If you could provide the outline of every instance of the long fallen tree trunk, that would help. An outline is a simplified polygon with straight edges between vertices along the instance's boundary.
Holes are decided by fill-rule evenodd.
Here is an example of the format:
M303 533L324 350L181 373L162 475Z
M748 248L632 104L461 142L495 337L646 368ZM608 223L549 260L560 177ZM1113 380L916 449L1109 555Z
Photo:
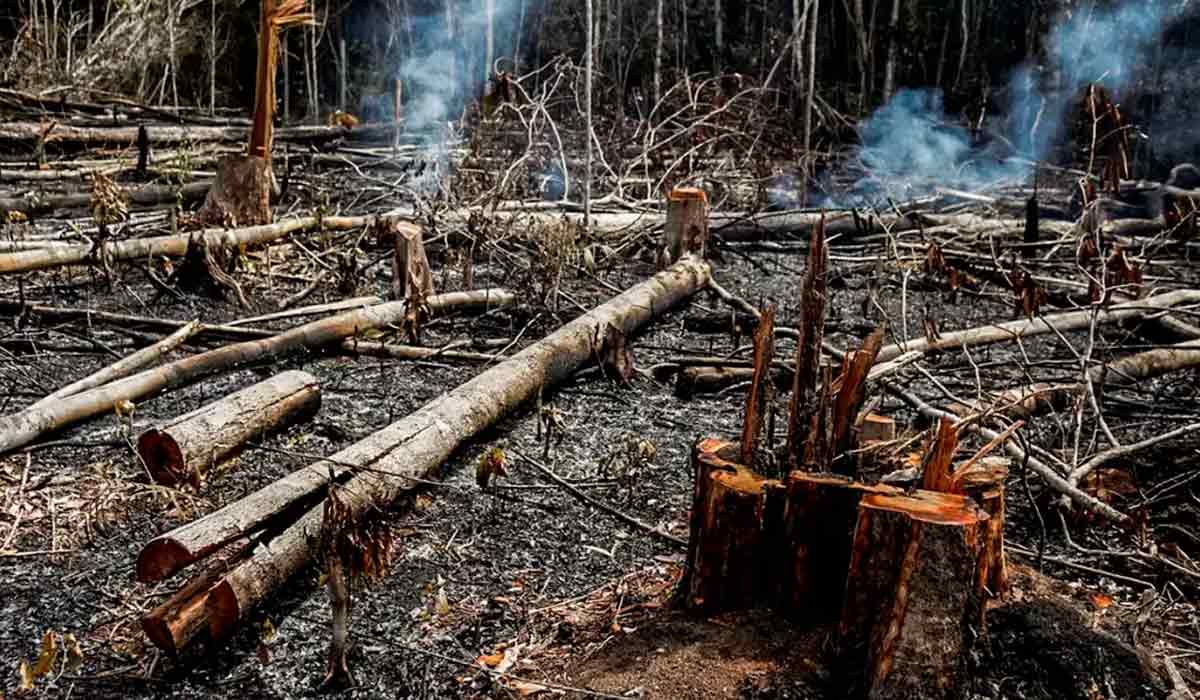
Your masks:
M143 348L92 374L57 390L30 406L31 409L42 408L61 399L111 382L129 375L160 360L198 332L201 326L198 320L193 320L153 345Z
M159 392L238 365L307 348L321 347L363 331L401 322L409 313L408 304L402 300L339 314L307 323L264 339L244 341L181 359L51 403L0 417L0 454L26 445L46 433L104 412L123 401L136 401ZM482 290L475 292L456 292L428 298L425 303L431 312L478 303L481 297L488 306L500 307L509 305L515 300L512 294L502 290Z
M1141 318L1179 305L1200 303L1200 290L1179 290L1156 296L1117 304L1095 311L1089 309L1042 316L1027 320L1023 319L942 334L935 341L924 337L911 339L903 343L884 346L879 352L878 361L883 362L913 351L924 353L1012 341L1055 332L1065 332L1087 328L1094 318L1098 325L1120 323Z
M91 193L73 193L67 194L29 198L0 198L0 214L7 216L14 212L33 217L50 215L67 211L89 209L93 198ZM150 206L180 202L187 203L198 201L204 197L211 184L207 182L185 184L178 188L166 185L150 184L128 191L129 201L135 205Z
M351 217L305 217L264 225L233 229L208 229L202 233L210 246L230 249L272 241L294 232L317 228L325 230L348 230L364 227L376 219L372 216ZM92 246L84 244L22 251L0 255L0 274L23 272L62 266L89 263L100 260L99 251ZM150 256L184 256L193 233L180 234L110 242L105 244L105 254L112 260L144 259Z
M1200 340L1192 340L1123 357L1108 363L1094 366L1088 370L1087 380L1098 386L1102 383L1107 387L1126 387L1134 385L1142 380L1181 370L1200 366ZM1030 416L1060 405L1066 400L1086 388L1086 381L1070 383L1035 383L1004 391L997 395L995 401L999 412L1012 416ZM982 410L981 405L967 408L973 411Z
M111 127L72 126L59 123L50 130L45 139L46 143L77 148L91 148L107 146L129 146L136 143L139 126ZM226 126L147 125L146 132L152 145L212 142L245 142L250 128L246 126ZM395 127L391 124L367 125L349 129L338 126L297 126L275 130L275 141L296 142L317 142L343 138L365 140L391 138ZM43 124L36 122L10 122L0 125L0 146L10 147L21 146L32 148L42 139Z
M150 581L166 577L247 534L264 530L288 511L302 516L287 528L261 536L250 557L234 568L208 595L209 628L218 638L234 626L243 614L310 559L309 536L317 534L322 518L321 502L330 476L344 484L349 508L357 515L373 505L386 505L417 483L412 480L433 473L456 448L545 387L561 381L594 357L609 325L629 335L645 323L703 288L711 271L706 263L688 256L671 267L574 320L512 357L423 406L417 411L341 451L198 520L151 540L140 553L137 569L139 580Z
M505 362L490 369L350 448L360 445L373 452L384 448L367 470L355 471L341 491L354 518L360 517L368 508L386 506L418 484L412 479L430 476L460 445L545 388L564 380L575 370L598 355L606 327L614 327L627 337L648 321L703 288L711 271L708 265L695 257L686 257L669 268L572 321ZM324 510L318 502L278 537L261 540L244 564L238 566L210 591L207 603L210 636L221 639L271 591L298 571L310 556L309 538L319 531ZM317 474L316 493L320 496L328 471L320 461L297 473L308 479ZM222 510L238 511L238 502Z

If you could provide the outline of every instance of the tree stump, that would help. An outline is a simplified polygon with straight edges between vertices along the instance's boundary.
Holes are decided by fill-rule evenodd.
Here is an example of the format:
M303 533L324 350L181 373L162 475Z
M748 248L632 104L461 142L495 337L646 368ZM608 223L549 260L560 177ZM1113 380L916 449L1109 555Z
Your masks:
M241 227L272 223L272 212L270 206L271 182L271 165L267 158L256 156L237 155L223 158L218 166L217 172L203 205L196 216L202 226Z
M708 222L707 199L705 191L695 188L674 188L668 196L667 218L664 233L664 246L666 253L665 264L671 264L684 255L690 253L704 258L706 241L708 237Z
M836 621L845 587L858 504L863 496L869 494L899 494L900 490L886 485L868 486L838 474L792 471L776 492L780 507L772 509L778 520L768 524L767 530L775 535L776 543L771 557L776 571L772 574L773 596L779 609L800 622L815 623Z
M872 698L959 698L966 659L982 613L982 598L976 580L988 516L967 496L918 490L904 495L869 495L860 502L838 637L842 660L859 694Z
M886 486L868 486L838 475L793 471L783 480L766 478L740 463L740 445L716 439L703 439L693 448L695 482L687 563L679 591L680 602L687 610L708 614L768 605L803 622L835 619L845 584L857 504L864 494L899 494L901 490Z
M414 224L403 222L392 222L390 226L393 236L394 247L392 293L395 299L421 299L433 295L433 280L423 243L421 228Z
M703 439L693 449L694 489L687 563L678 593L683 606L690 611L708 613L754 607L766 601L768 565L762 534L768 481L736 462L739 450L736 444L714 439Z
M954 492L971 496L988 516L977 578L979 587L991 598L1001 598L1007 590L1007 566L1004 545L1004 529L1006 517L1006 494L1005 485L1011 461L1005 457L988 457L955 472L953 476Z

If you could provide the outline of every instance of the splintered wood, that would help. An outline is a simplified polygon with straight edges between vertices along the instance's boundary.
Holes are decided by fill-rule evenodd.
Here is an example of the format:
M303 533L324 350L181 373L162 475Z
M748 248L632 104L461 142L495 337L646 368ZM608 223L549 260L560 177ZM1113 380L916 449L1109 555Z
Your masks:
M794 377L790 402L786 450L789 468L796 469L802 465L801 450L817 410L813 407L820 379L820 353L824 332L826 293L826 275L829 263L824 231L825 225L823 215L813 230L807 265L801 284L799 332Z
M741 463L753 466L756 462L758 442L764 428L767 409L774 396L771 372L771 365L774 355L774 328L776 309L774 305L768 305L764 311L753 338L754 352L754 364L750 389L747 394L743 423L741 446Z

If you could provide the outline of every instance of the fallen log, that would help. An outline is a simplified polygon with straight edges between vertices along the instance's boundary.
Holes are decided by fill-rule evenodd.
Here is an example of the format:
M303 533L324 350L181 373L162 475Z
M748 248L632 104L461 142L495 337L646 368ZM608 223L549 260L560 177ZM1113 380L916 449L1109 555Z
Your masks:
M144 616L141 621L142 628L148 639L159 648L176 656L196 635L207 628L208 615L205 605L209 591L229 571L231 562L239 561L246 552L247 544L242 543L231 548L230 555L212 563L204 573L196 577L182 588Z
M45 138L45 143L74 148L127 147L135 145L138 135L138 126L112 127L94 127L74 126L58 123ZM209 142L246 142L252 128L248 126L147 125L146 131L150 144L155 146L204 143ZM274 140L297 143L316 143L338 139L361 140L390 140L395 126L388 124L368 124L349 129L339 126L299 126L283 128L274 131ZM43 126L40 122L14 122L0 123L0 147L9 148L18 147L33 148L41 141Z
M186 482L199 489L203 478L215 465L240 449L245 441L288 424L306 419L319 410L322 395L316 378L305 372L292 369L231 394L163 424L144 431L138 438L137 450L155 482L164 485L174 485Z
M317 348L369 329L377 328L402 321L409 312L408 304L401 300L343 313L311 322L266 338L232 344L175 361L40 407L0 417L0 454L26 445L46 433L104 412L123 401L136 401L162 391L232 367L268 357L278 356L304 348ZM427 299L426 304L431 311L479 302L498 307L511 304L514 298L510 293L495 289L476 292L457 292Z
M0 220L16 212L29 217L42 217L70 211L87 210L91 205L94 196L90 193L73 193L69 194L16 198L0 198ZM185 204L198 201L204 197L209 188L209 182L184 184L180 187L152 184L146 185L126 192L131 203L142 206L153 206L181 202Z
M1060 406L1071 397L1086 389L1087 382L1091 382L1094 386L1116 388L1133 386L1143 380L1182 370L1200 366L1200 340L1192 340L1131 355L1089 368L1086 381L1066 383L1035 383L997 393L993 403L1001 413L1011 416L1027 417ZM986 410L983 406L962 407L968 411Z
M29 407L30 410L36 410L61 399L108 383L126 376L158 361L197 333L201 327L198 321L194 320L186 324L157 343L137 351L126 357L90 375L57 390Z
M294 232L316 229L344 231L363 227L375 220L373 216L352 217L306 217L264 225L233 229L209 229L202 232L209 245L232 249L269 242ZM0 255L0 274L24 272L67 265L92 264L101 258L100 251L91 245L83 244L17 252ZM104 243L104 256L112 260L139 260L154 256L182 257L187 253L189 239L196 233L182 233L175 235L160 236Z
M861 674L862 695L872 698L959 698L973 638L978 637L983 603L976 576L988 515L966 496L920 490L904 495L867 495L860 503L837 641L843 663L852 677Z
M358 515L374 505L387 505L417 484L413 479L427 476L464 442L546 387L557 384L595 356L598 331L612 324L627 335L704 287L710 271L705 262L688 257L570 322L518 354L437 398L417 411L311 467L303 469L209 515L151 540L139 555L137 570L139 580L157 580L181 569L244 535L263 529L270 516L306 503L308 512L281 532L263 534L250 559L233 571L208 595L209 629L218 638L232 629L254 605L309 559L308 538L317 534L323 517L320 502L332 469L332 478L343 481L349 510ZM355 470L350 464L370 469Z
M880 349L878 361L885 362L908 352L926 353L1012 341L1055 332L1078 330L1089 327L1093 320L1100 326L1140 319L1176 306L1200 302L1200 290L1179 290L1155 296L1111 305L1097 311L1090 309L1047 315L1031 319L1022 319L959 331L943 333L935 340L924 337L914 338L902 343L887 345Z

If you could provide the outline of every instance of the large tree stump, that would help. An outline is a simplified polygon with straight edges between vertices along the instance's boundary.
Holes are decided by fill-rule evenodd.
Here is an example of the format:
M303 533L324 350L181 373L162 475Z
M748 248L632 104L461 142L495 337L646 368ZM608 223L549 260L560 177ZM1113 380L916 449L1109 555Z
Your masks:
M197 217L201 225L210 226L240 227L272 223L272 212L270 206L271 182L271 166L268 158L252 155L236 155L223 158L218 166L216 175Z
M967 655L981 617L982 599L976 580L988 516L968 496L917 490L908 495L870 495L861 500L838 635L843 664L852 678L857 677L856 690L869 698L959 698Z
M702 258L704 254L708 231L707 197L704 191L696 188L675 188L669 193L668 200L667 217L664 233L664 245L666 253L666 264L673 263L685 254L692 253Z
M858 500L865 494L898 494L902 491L888 486L868 486L837 475L793 471L783 480L766 478L740 463L740 445L716 439L703 439L695 446L692 459L695 476L688 556L677 599L689 611L708 614L768 605L803 622L835 619L845 582Z
M320 406L321 394L316 378L305 372L292 370L285 372L236 392L162 425L145 431L138 439L138 452L156 482L169 485L186 482L199 489L202 476L216 464L242 446L246 440L292 421L313 415Z
M707 613L755 607L765 601L769 563L764 550L762 534L768 481L736 462L739 452L737 444L711 439L703 439L693 449L694 489L687 563L679 594L682 605L690 611Z

